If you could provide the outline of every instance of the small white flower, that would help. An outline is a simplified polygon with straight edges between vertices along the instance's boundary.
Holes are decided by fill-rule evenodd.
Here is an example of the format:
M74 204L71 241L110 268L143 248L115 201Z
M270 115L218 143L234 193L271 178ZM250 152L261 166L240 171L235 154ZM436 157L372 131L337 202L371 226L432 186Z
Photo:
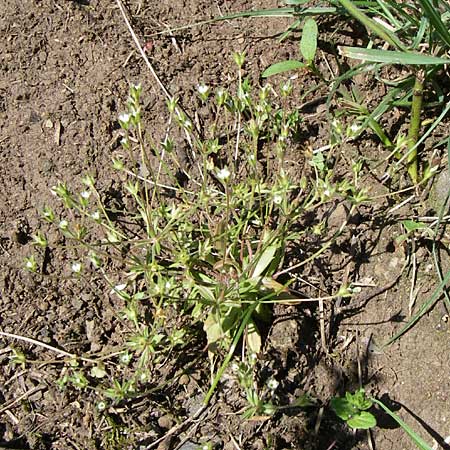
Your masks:
M273 196L273 200L274 204L279 205L282 203L283 199L282 195L277 193Z
M71 267L73 272L76 273L81 273L82 266L81 263L77 262L74 262Z
M358 132L360 128L358 124L357 123L353 123L350 127L350 128L353 133L357 133Z
M231 364L231 370L235 373L237 373L239 370L239 365L235 362Z
M190 130L192 127L192 123L189 119L185 119L182 124L182 125L186 130Z
M89 191L82 191L80 194L80 195L83 199L88 200L90 198L91 194L91 192Z
M197 89L200 95L206 95L209 91L209 87L205 85L199 85L198 84Z
M142 372L139 376L140 381L143 383L147 382L149 378L148 374L146 372Z
M67 230L68 228L68 221L63 219L59 223L59 228L62 230Z
M217 176L220 180L225 181L227 181L229 178L231 174L228 168L226 167L225 167L217 172Z
M92 219L96 221L99 221L101 216L100 217L100 212L98 211L96 211L91 214Z
M103 411L105 410L107 406L105 402L103 401L99 401L97 404L97 410L99 411Z
M124 290L127 287L126 283L122 283L124 284L119 284L114 287L114 291L119 291L119 292Z
M293 88L291 82L289 81L285 83L281 86L281 95L283 96L287 96L291 93Z
M126 365L130 363L132 357L130 353L124 352L126 353L121 354L119 358L121 363Z
M131 115L127 113L120 113L118 117L119 121L124 123L127 124L128 124L131 118Z
M26 268L29 269L33 269L35 266L35 262L31 260L27 260L26 263Z
M276 379L272 378L270 378L267 382L267 386L271 391L275 391L279 385L279 383Z
M250 96L248 92L244 92L242 91L238 93L238 97L243 101L244 101L244 102L249 100Z

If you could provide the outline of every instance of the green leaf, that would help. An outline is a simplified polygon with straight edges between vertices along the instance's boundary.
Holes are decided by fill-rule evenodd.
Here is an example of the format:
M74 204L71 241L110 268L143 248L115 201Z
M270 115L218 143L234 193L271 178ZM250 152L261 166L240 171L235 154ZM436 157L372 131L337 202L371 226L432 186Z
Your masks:
M362 389L362 388L355 392L350 401L358 410L364 410L369 409L372 405L372 401L366 397L364 389Z
M349 420L355 413L355 409L346 398L335 397L331 399L330 405L333 410L338 417L345 421Z
M428 228L426 224L422 222L417 222L413 220L408 219L403 221L402 222L407 232L410 232L418 230L422 230Z
M306 67L304 63L296 60L286 60L272 65L267 68L260 76L264 78L289 71L298 69Z
M214 303L216 302L216 298L212 290L205 286L198 284L195 287L201 296L201 297L207 301Z
M221 326L216 320L213 313L210 313L204 323L203 328L207 336L207 341L209 346L210 346L218 341L223 339L224 337L223 331Z
M252 273L252 278L258 277L268 268L271 263L278 249L278 245L274 244L265 248L263 252L259 257L256 265Z
M428 312L435 304L441 296L447 284L450 280L450 271L448 271L445 276L437 287L434 291L431 298L424 302L420 308L415 315L411 317L408 323L398 332L382 346L385 347L391 344L395 341L418 322L420 318Z
M346 57L372 62L395 64L408 65L441 65L450 63L450 59L443 58L420 54L421 53L410 52L394 51L342 46L339 49L340 54Z
M303 57L307 61L308 65L312 63L315 57L317 46L318 27L316 21L312 18L308 18L305 22L303 28L300 44L300 51Z
M424 15L428 17L430 23L437 33L443 42L446 44L447 48L450 48L450 34L446 26L442 21L437 9L433 6L429 0L418 0L425 14Z
M234 307L232 307L225 313L223 318L221 320L221 327L225 333L230 331L231 330L239 324L240 312L240 308Z
M368 16L362 11L350 0L339 0L339 2L348 12L351 15L364 25L367 28L392 46L398 49L404 50L405 48L401 42L395 34L382 25L372 19Z
M256 354L260 352L261 350L262 343L260 334L253 320L250 320L247 326L247 341L248 347L251 352Z
M433 450L433 447L430 446L419 436L404 422L394 413L380 401L372 397L371 400L382 408L389 416L393 418L410 437L415 444L416 444L419 449L424 450Z
M363 411L358 414L347 420L347 424L353 429L368 429L376 426L376 420L373 414L370 413L365 411Z

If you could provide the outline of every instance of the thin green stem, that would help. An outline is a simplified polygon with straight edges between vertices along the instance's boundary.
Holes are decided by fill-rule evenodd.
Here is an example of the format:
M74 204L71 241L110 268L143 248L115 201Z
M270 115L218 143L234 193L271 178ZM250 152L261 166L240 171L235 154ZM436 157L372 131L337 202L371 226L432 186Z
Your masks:
M408 158L407 156L408 172L414 184L418 183L418 161L417 142L419 138L419 134L421 122L421 114L423 101L424 79L423 71L419 71L416 75L413 90L413 95L411 109L411 119L408 134Z

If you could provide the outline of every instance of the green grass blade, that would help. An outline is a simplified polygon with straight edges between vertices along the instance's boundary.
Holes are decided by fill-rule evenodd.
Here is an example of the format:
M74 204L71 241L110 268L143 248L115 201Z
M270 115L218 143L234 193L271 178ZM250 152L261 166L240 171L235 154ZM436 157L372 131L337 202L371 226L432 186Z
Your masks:
M339 49L340 54L346 57L362 60L369 62L396 64L407 65L441 65L450 63L450 59L448 59L415 53L411 52L395 51L362 48L341 46Z
M434 130L442 121L447 115L450 110L450 102L448 102L445 107L442 111L439 116L427 130L421 137L417 142L416 144L410 151L422 144ZM405 154L396 164L397 169L403 164L404 160L407 156L407 154Z
M284 31L278 39L279 42L281 42L287 38L293 31L300 27L302 20L303 19L297 19L295 22L290 25L289 26L286 31Z
M282 8L277 8L256 10L244 11L217 17L182 26L167 29L148 35L150 37L167 34L192 28L205 25L210 25L220 21L237 19L242 18L255 18L278 17L295 17L320 15L341 13L344 11L338 11L338 8L334 7L314 7L303 9L299 9L296 7L284 7Z
M256 10L244 11L219 17L212 19L212 21L229 20L238 18L251 17L292 17L296 12L296 8L292 7L286 7L282 8L277 8Z
M430 23L437 33L443 42L446 44L447 48L450 48L450 34L446 26L442 21L439 13L437 9L433 6L429 0L418 0L424 12L424 15L429 18Z
M422 42L424 38L426 32L429 26L429 22L427 17L423 16L421 19L420 24L411 47L416 50Z
M397 36L385 27L375 21L368 16L360 9L350 0L339 0L340 3L348 12L351 15L360 22L368 29L385 41L388 42L391 46L400 50L405 50L405 48Z
M380 401L374 398L370 399L379 406L391 417L397 422L400 426L409 436L419 449L424 450L433 450L433 447L430 446L418 435L404 422L393 412Z
M447 158L448 168L450 168L450 134L447 141Z
M435 304L438 300L442 294L442 292L445 287L450 280L450 271L449 271L435 290L433 294L430 299L423 303L421 307L417 312L401 330L384 344L382 346L387 346L391 344L395 341L407 331L413 327L417 323L421 317L427 313Z
M297 6L305 4L309 0L286 0L283 2L287 5L292 5Z
M382 0L378 0L377 4L378 3L381 9L384 14L384 16L389 22L393 26L398 29L402 26L395 16L391 13L390 9L391 5Z

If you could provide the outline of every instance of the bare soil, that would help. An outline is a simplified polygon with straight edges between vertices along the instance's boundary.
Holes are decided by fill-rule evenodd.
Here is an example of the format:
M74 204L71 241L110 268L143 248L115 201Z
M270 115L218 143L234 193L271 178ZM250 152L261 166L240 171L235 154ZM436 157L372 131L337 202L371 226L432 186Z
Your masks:
M0 6L0 182L0 331L34 339L74 354L106 354L121 342L117 308L100 283L94 292L66 275L67 256L55 246L49 250L47 272L54 275L42 281L22 270L24 259L32 253L32 235L42 228L50 232L38 214L45 204L62 211L49 189L60 180L79 187L82 173L94 173L102 194L113 196L117 181L111 167L111 156L119 145L117 118L126 100L130 83L142 83L146 129L156 143L163 139L168 116L164 96L139 55L115 1L3 0ZM321 345L319 311L314 307L284 306L274 310L274 322L267 331L260 365L280 380L279 397L286 403L306 391L318 400L318 405L306 409L294 408L265 419L242 421L238 412L244 403L238 387L223 382L205 415L161 440L157 449L192 449L206 440L223 449L369 449L367 432L352 433L328 408L330 398L358 388L361 379L368 392L390 405L423 439L449 449L444 440L450 433L450 334L435 329L444 311L436 308L392 346L380 348L408 319L412 276L416 277L416 309L433 294L437 281L428 241L419 239L414 250L394 240L402 231L399 220L436 210L422 194L388 216L385 212L408 197L386 197L359 209L347 230L332 249L298 275L329 293L346 281L361 283L362 291L349 302L325 307L326 349ZM27 449L148 448L196 410L208 383L208 359L187 378L176 379L177 370L205 350L194 348L185 360L173 360L155 376L174 380L174 384L158 398L146 394L121 407L98 413L90 390L59 389L57 383L65 364L51 350L1 335L0 340L0 448ZM246 74L258 83L260 73L271 63L298 56L296 40L279 43L272 37L292 23L287 17L225 21L155 36L155 32L238 11L279 6L274 1L238 0L181 0L152 2L131 0L126 4L134 27L164 85L194 117L198 105L193 94L199 83L228 87L237 80L232 58L233 51L247 50ZM305 159L301 152L327 144L330 136L322 101L301 108L306 120L303 141L289 156L295 166ZM377 450L410 449L414 445L394 422L377 410L379 426L371 431L371 440ZM361 144L346 147L337 156L340 176L347 176L350 158L361 155L369 161L387 155L373 136L367 136ZM324 22L324 41L334 44L357 43L358 30ZM364 178L373 195L388 193L388 188L379 181L384 168L378 168ZM356 80L371 103L382 97L383 90L367 77ZM335 48L324 47L319 54L319 68L338 70ZM345 204L320 213L337 228L345 216ZM318 81L303 71L293 82L301 95ZM24 365L11 364L12 349L21 349L28 359ZM415 254L416 273L402 269L407 255ZM303 99L302 104L328 93L323 88ZM448 270L448 257L444 247L440 253L444 270Z

